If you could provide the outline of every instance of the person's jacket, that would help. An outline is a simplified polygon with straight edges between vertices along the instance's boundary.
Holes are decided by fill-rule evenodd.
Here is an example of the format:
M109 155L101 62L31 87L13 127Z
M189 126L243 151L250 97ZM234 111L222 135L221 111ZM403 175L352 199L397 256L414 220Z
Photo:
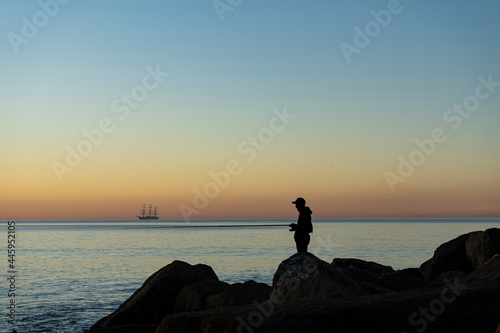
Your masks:
M308 233L312 233L313 229L311 220L311 216L312 212L309 207L306 206L300 210L299 211L299 215L297 225L295 229L296 232Z

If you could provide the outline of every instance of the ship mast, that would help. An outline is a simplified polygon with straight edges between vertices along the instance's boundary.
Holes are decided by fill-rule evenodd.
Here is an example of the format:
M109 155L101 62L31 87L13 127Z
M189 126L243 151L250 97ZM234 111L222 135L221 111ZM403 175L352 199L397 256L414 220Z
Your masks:
M147 208L146 205L147 204L143 204L140 215L136 215L139 219L144 220L154 219L158 219L157 212L157 208L158 207L154 206L154 216L153 213L153 207L151 203Z

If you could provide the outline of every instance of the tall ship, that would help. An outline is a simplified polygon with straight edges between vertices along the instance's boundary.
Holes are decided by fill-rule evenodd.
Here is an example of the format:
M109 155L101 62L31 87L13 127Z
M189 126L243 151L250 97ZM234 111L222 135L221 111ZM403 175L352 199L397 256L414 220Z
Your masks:
M160 218L157 215L157 208L155 205L154 210L154 215L153 212L153 208L151 203L146 211L146 205L143 205L142 209L141 210L140 215L135 215L141 220L156 220Z

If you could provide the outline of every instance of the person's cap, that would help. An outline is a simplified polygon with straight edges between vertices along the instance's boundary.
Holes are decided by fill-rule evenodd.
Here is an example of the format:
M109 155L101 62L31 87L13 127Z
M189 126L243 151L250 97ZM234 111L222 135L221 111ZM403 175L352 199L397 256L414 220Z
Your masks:
M305 204L306 200L301 197L298 198L294 201L291 203L295 204L299 203L300 205L300 203Z

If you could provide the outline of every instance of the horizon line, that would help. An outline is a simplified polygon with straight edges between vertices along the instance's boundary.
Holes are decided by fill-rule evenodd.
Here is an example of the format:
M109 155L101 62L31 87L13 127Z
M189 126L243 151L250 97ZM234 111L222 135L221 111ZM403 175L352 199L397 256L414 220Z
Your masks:
M316 218L312 220L326 220L386 220L407 219L405 220L439 219L443 220L448 219L458 219L462 220L467 219L500 219L500 216L495 216L493 217L348 217L344 218L340 217L322 218ZM148 221L148 223L152 223L160 221L169 221L184 222L188 223L198 221L258 221L281 220L296 220L296 216L291 218L220 218L192 219L188 221L181 219L168 218ZM19 222L24 221L136 221L138 222L142 220L134 219L97 219L36 219L38 220L30 219L7 219L1 220L6 222L11 221Z

